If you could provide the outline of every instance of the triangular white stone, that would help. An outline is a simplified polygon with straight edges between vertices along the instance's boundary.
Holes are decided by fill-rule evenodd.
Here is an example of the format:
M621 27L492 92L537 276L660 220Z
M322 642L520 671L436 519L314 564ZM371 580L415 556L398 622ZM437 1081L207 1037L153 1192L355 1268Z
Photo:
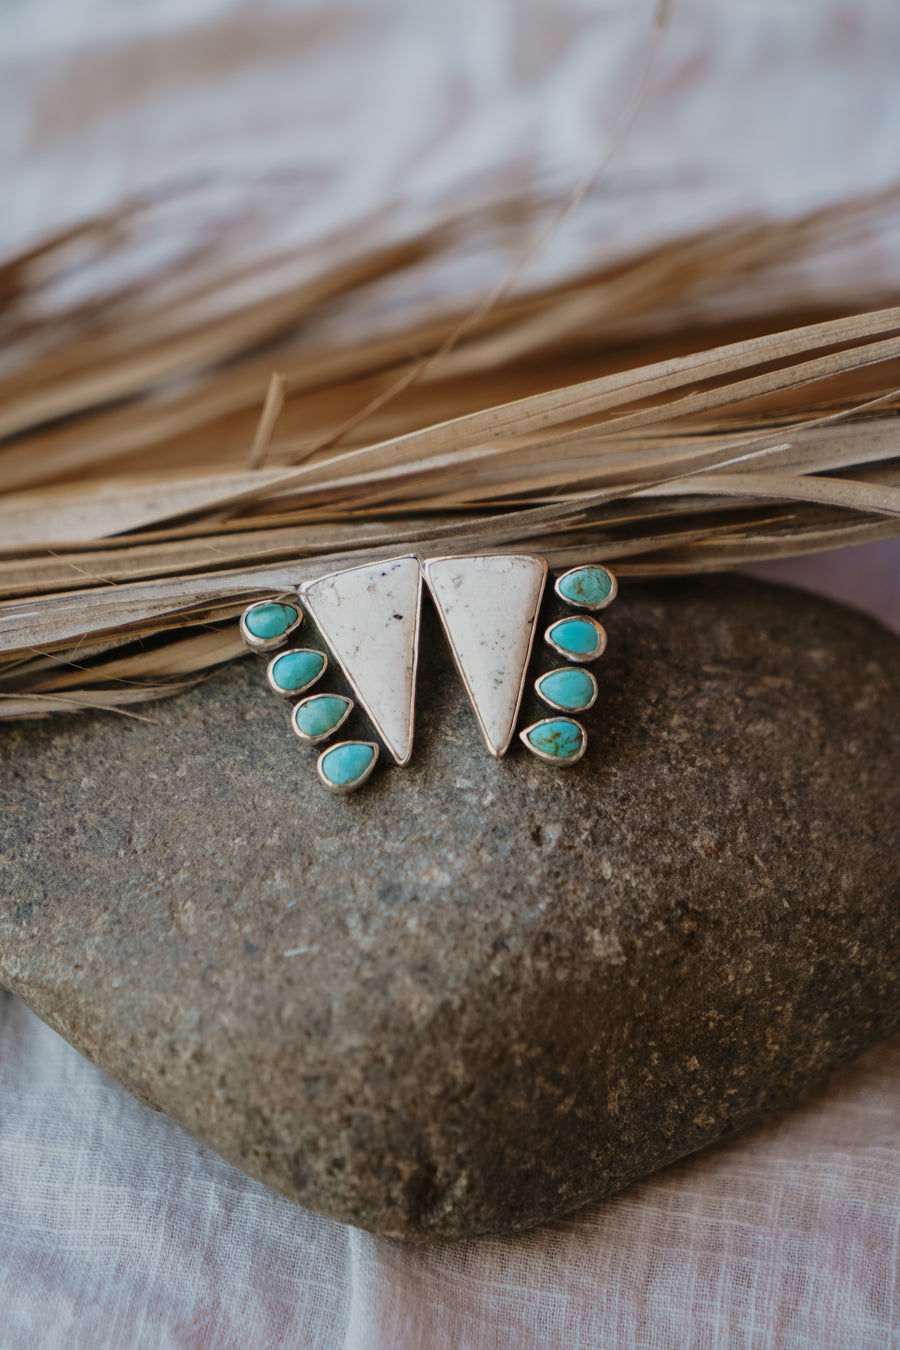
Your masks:
M413 741L415 688L421 601L421 560L414 554L378 563L366 564L314 580L301 586L299 593L394 761L402 766L410 761Z
M489 752L498 757L506 753L515 731L547 570L545 559L532 555L482 555L431 559L424 563L426 579Z

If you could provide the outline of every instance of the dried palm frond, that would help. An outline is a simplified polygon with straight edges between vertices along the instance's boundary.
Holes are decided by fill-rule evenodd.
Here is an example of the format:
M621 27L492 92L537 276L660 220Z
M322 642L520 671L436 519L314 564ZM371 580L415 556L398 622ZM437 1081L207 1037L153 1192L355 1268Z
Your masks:
M613 561L623 577L704 571L871 540L900 532L900 293L799 300L785 282L791 264L817 257L898 212L895 191L788 222L745 222L670 243L574 280L482 305L477 324L439 301L399 320L390 301L393 284L414 293L416 275L478 235L521 219L512 203L422 235L292 273L290 258L242 271L186 255L155 278L61 309L48 301L73 252L126 241L140 205L51 240L0 268L0 318L8 340L0 401L0 718L85 707L119 708L174 692L241 651L233 620L250 600L350 562L402 551L447 552L529 547L560 566L592 558ZM366 332L348 339L359 306L368 306Z

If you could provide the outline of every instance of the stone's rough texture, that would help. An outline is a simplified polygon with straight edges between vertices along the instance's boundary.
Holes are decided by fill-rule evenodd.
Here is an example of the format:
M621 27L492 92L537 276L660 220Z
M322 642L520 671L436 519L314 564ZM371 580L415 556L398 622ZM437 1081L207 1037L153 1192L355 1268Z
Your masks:
M349 787L363 778L371 768L377 752L375 745L363 742L345 742L323 752L319 760L320 770L327 781L337 787Z
M294 694L307 688L321 676L327 660L322 653L311 649L300 649L288 652L276 658L271 664L270 670L273 683L280 689Z
M591 607L602 606L608 601L613 590L613 582L610 573L600 565L589 565L583 567L572 569L559 578L558 591L559 595L573 604Z
M550 671L537 681L537 691L543 700L553 706L574 712L585 710L591 706L597 695L597 684L592 674L588 670L563 668Z
M407 764L412 752L414 729L414 706L422 583L420 559L414 554L381 562L362 565L308 583L301 590L303 600L393 759L399 764Z
M573 618L559 621L549 627L546 639L564 654L578 660L591 659L603 650L603 637L601 627L591 620L586 618Z
M527 745L540 755L561 762L577 760L583 752L585 745L585 734L583 728L576 722L567 718L543 719L522 733Z
M5 727L0 792L0 979L100 1065L240 1166L303 1203L360 1226L412 1238L522 1228L606 1194L744 1123L900 1025L900 717L900 643L868 620L811 597L745 581L625 587L610 616L611 645L597 672L603 713L578 766L555 773L516 741L503 761L486 754L432 614L425 611L416 754L408 769L384 768L358 794L332 797L315 779L316 753L287 732L288 712L262 684L257 662L242 663L154 711L157 726L101 714ZM542 715L530 689L527 721Z
M546 562L537 556L513 555L466 556L428 560L424 571L458 670L462 678L485 743L491 755L504 756L515 733L547 572Z
M293 718L295 726L300 733L311 740L325 738L340 725L347 715L352 703L350 699L340 695L317 694L303 700L294 707Z
M290 605L271 602L265 602L247 609L245 616L246 626L253 635L261 639L270 640L285 634L298 619L298 611Z

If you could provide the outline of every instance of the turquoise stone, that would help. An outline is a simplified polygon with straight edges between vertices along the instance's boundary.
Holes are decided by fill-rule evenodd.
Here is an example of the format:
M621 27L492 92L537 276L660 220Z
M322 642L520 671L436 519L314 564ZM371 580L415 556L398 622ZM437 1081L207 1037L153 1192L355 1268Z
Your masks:
M593 623L587 619L572 618L559 621L548 630L547 635L560 649L579 657L588 656L599 649L601 645L601 638Z
M373 764L376 754L376 748L369 743L349 741L340 744L324 752L319 758L319 771L328 784L340 788L349 788L366 774Z
M351 700L339 695L318 694L304 700L295 707L293 716L295 725L301 734L311 739L321 739L329 735L341 722L348 710Z
M613 581L610 574L604 567L597 565L586 565L567 572L559 579L557 590L562 597L574 604L592 607L604 604L610 597L613 587Z
M257 605L250 608L245 612L244 621L247 629L252 635L261 640L271 640L284 635L298 619L298 610L290 605L271 602Z
M286 692L296 692L306 688L320 677L325 667L326 657L320 652L308 649L299 649L284 653L273 662L271 668L271 679L278 688Z
M537 681L537 691L542 698L551 705L575 712L584 710L590 707L596 695L596 682L587 670L575 668L562 668L548 673Z
M527 729L522 735L526 744L537 753L561 762L576 760L582 753L585 743L585 731L576 721L565 718L556 718L542 721Z

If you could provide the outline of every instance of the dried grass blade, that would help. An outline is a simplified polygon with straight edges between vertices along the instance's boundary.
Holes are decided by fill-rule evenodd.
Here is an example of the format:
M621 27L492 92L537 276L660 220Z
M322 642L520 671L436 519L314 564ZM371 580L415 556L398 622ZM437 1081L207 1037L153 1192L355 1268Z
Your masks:
M176 696L194 687L199 682L196 678L176 683L146 686L141 688L102 690L83 689L64 694L36 694L23 696L0 693L0 719L43 717L53 712L110 711L144 721L155 721L130 711L125 705L146 703Z

